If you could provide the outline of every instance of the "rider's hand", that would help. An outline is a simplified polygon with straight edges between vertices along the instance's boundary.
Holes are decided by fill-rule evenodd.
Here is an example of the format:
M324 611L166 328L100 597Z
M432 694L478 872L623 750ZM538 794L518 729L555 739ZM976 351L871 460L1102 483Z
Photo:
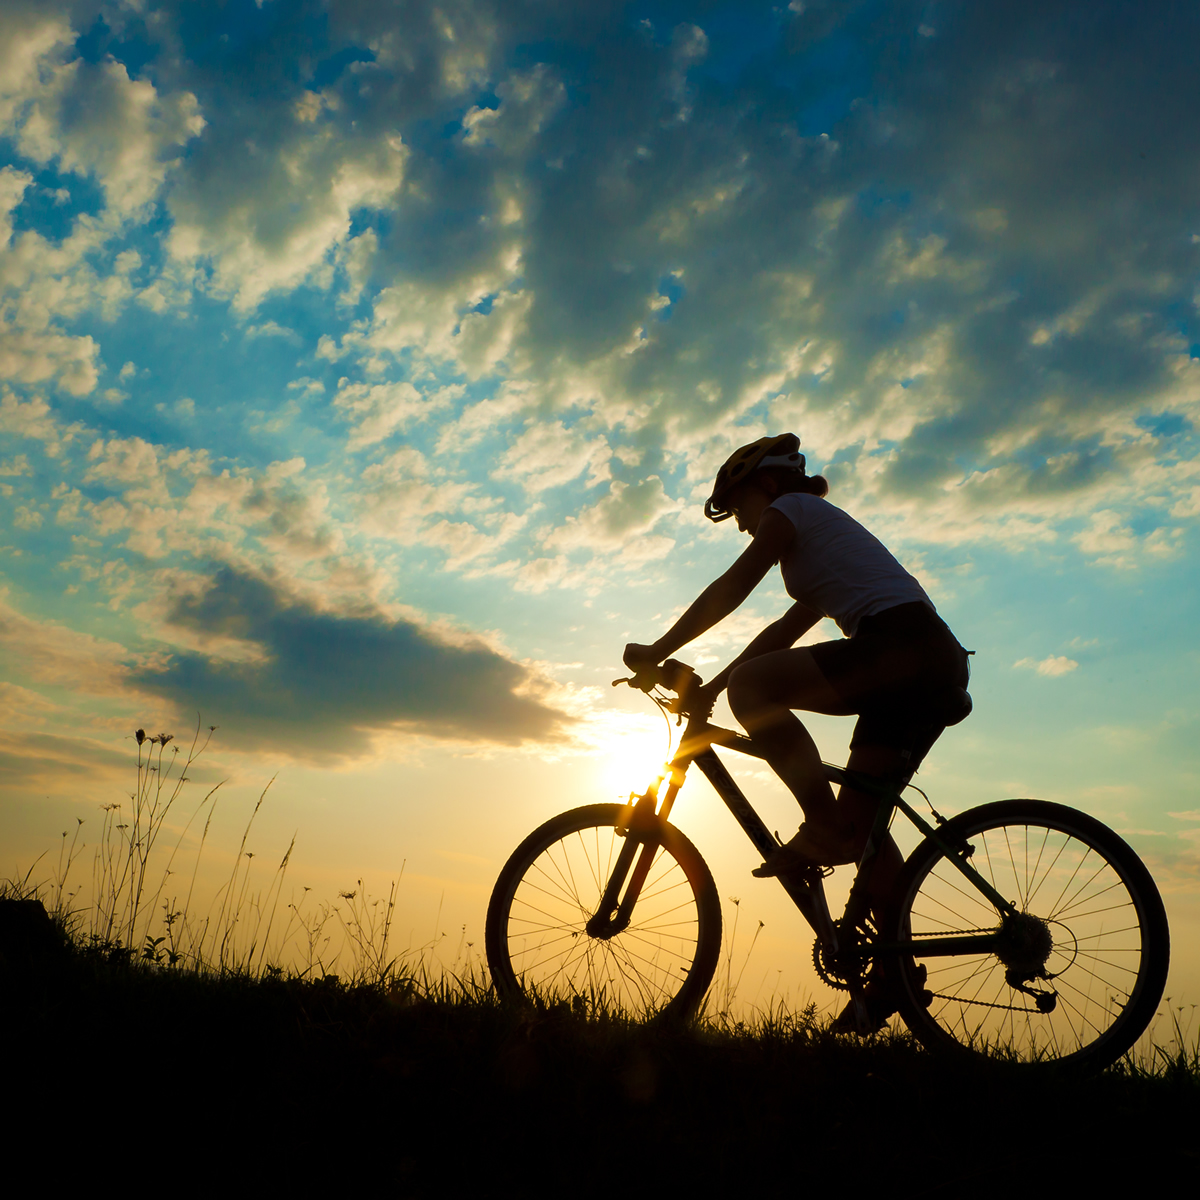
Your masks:
M652 646L634 643L628 643L625 648L623 656L623 662L628 668L636 673L657 665L660 660Z

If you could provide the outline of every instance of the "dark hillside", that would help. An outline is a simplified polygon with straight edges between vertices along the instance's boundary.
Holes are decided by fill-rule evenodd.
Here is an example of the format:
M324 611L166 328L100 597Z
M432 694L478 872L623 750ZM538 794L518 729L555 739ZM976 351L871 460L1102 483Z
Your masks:
M170 1192L240 1191L249 1180L271 1187L384 1186L389 1196L644 1193L651 1189L794 1196L821 1189L895 1184L904 1196L1039 1192L1048 1184L1104 1182L1137 1174L1145 1184L1190 1178L1197 1164L1200 1085L1193 1060L1151 1074L1125 1067L1090 1080L948 1068L901 1037L867 1043L831 1036L801 1017L734 1031L648 1027L612 1019L586 1020L563 1008L535 1013L504 1007L468 989L346 986L335 980L214 978L137 964L118 953L78 949L57 934L6 940L1 961L0 1016L8 1033L8 1091L20 1109L14 1142L65 1181L78 1168L93 1176L123 1164L171 1179Z

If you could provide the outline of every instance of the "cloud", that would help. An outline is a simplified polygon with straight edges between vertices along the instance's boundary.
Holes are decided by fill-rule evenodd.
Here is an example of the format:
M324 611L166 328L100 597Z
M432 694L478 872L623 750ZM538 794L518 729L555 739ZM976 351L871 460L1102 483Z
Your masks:
M40 86L40 67L46 60L65 53L74 41L75 36L65 15L47 4L23 3L18 0L0 9L0 127L9 125Z
M91 335L66 334L57 322L77 317L91 308L110 320L133 291L128 278L140 263L140 256L132 249L115 254L108 272L98 273L89 258L102 253L106 234L95 220L78 219L72 234L55 244L31 229L14 233L14 216L33 180L31 173L6 166L0 169L0 378L25 385L54 380L71 396L88 395L97 385L99 345Z
M20 154L41 165L55 163L61 172L94 176L104 191L109 212L117 218L128 217L147 204L159 190L169 169L170 152L199 134L205 125L195 97L189 90L163 94L147 79L131 79L124 64L110 56L93 64L74 53L74 36L63 14L16 5L3 24L5 54L0 60L0 127L14 137Z
M1047 677L1057 677L1070 673L1078 668L1079 663L1065 656L1049 656L1041 661L1026 657L1014 663L1014 668L1026 668L1033 669L1040 675Z
M1167 452L1165 440L1134 425L1147 410L1197 411L1200 378L1170 313L1189 308L1195 276L1175 248L1191 244L1192 132L1169 138L1155 112L1162 96L1186 108L1190 17L1162 17L1150 28L1107 8L1081 39L1019 7L995 21L979 9L954 10L926 37L918 4L857 16L854 36L873 74L856 82L861 100L829 116L824 135L799 129L794 114L820 99L789 54L825 28L795 14L756 72L739 77L735 90L699 85L698 64L721 48L690 27L657 41L607 28L594 42L586 106L554 90L572 72L568 54L525 73L497 72L494 99L467 108L458 175L414 148L407 172L417 194L398 206L392 234L380 238L374 272L383 281L365 337L341 343L350 355L413 355L470 376L481 369L522 384L541 425L575 405L584 380L595 431L615 449L622 434L663 451L734 439L744 424L801 428L817 462L834 462L842 495L868 513L902 509L905 536L938 540L1047 536L1093 509L1187 503L1191 486L1176 474L1154 493L1144 470ZM1101 46L1133 45L1129 74L1100 71ZM493 347L469 365L459 346L476 327ZM918 60L901 71L896 30ZM1105 151L1120 128L1122 168ZM787 79L787 104L765 79Z
M31 680L99 696L111 697L129 694L127 663L133 657L123 645L70 629L59 623L32 619L14 608L0 591L0 643L9 662Z
M631 25L604 7L415 2L404 9L334 5L318 46L294 5L270 5L276 31L252 49L229 44L189 61L178 5L156 8L158 58L140 71L114 56L84 63L66 18L39 7L7 7L0 61L0 117L26 157L0 173L6 232L0 251L0 368L15 388L0 399L0 426L57 454L58 535L120 540L137 571L215 559L274 582L321 580L343 600L389 594L425 545L446 570L497 573L520 589L599 586L610 566L651 572L674 538L702 537L693 511L666 525L704 490L732 444L793 427L834 494L890 542L1053 546L1120 569L1179 553L1200 505L1194 430L1200 421L1200 359L1195 359L1197 104L1191 84L1195 18L1175 9L1143 22L1104 5L1081 31L1032 6L939 9L936 38L920 34L926 4L871 6L814 6L772 15L753 64L738 64L702 6L680 27ZM87 436L29 390L56 386L91 413L129 353L153 367ZM163 395L185 369L156 357L166 330L202 345L222 366ZM861 60L833 89L812 66L835 42L850 38ZM41 481L14 476L31 523L44 510ZM76 199L58 206L45 199L59 172ZM291 408L266 409L295 376ZM103 199L83 206L84 177Z
M496 468L492 473L494 479L518 479L528 493L537 493L571 481L587 470L589 487L610 477L608 462L611 452L604 437L589 436L580 429L569 430L561 423L543 420L531 421L524 431L502 455Z
M83 427L77 423L69 425L59 422L45 400L36 396L24 403L10 392L5 392L0 398L0 431L42 442L47 456L58 457L64 446L74 440L82 431Z
M1092 514L1087 527L1073 538L1083 551L1100 563L1122 568L1134 568L1147 555L1162 558L1171 557L1178 552L1182 529L1161 527L1140 538L1123 521L1119 514L1109 509L1103 509Z
M359 495L359 510L367 528L376 535L392 537L402 541L419 541L426 519L436 514L455 511L474 488L470 485L432 477L428 460L415 447L403 446L382 461L368 466L362 471Z
M130 771L128 753L114 750L88 739L36 732L13 733L0 729L0 786L14 790L22 789L37 792L41 797L51 792L67 796L76 801L82 798L105 798L123 788Z
M17 476L28 475L33 472L26 455L22 454L9 460L0 462L0 476Z
M201 590L177 591L166 605L166 624L198 635L251 642L262 651L256 659L234 661L193 651L176 651L164 665L134 672L134 682L188 710L200 709L228 734L231 744L282 751L295 757L330 761L365 755L376 739L400 734L513 744L559 737L568 718L551 704L541 678L476 637L439 632L412 619L387 615L377 610L327 611L284 588L278 580L230 567L220 567Z
M237 108L235 121L216 109L207 130L185 162L168 201L173 221L167 244L175 262L187 266L205 264L212 268L211 289L243 311L254 309L271 291L293 288L308 280L325 287L333 281L331 255L350 247L352 216L361 209L391 208L403 185L408 151L394 129L373 138L364 134L334 106L328 119L311 121L289 109L287 93L297 90L293 81L282 95L259 91L248 108ZM352 284L366 265L352 259L348 264Z
M495 88L501 104L494 108L471 107L462 118L463 140L466 145L477 148L493 146L508 154L519 153L527 149L531 142L565 102L566 91L560 79L556 78L547 64L541 63L526 71L514 71Z
M0 681L0 719L6 727L20 726L29 723L43 723L48 715L59 707L40 693L24 687Z
M678 511L683 506L666 496L661 479L654 474L632 485L614 479L607 495L568 521L545 538L546 547L565 549L581 546L604 549L627 544L633 539L651 530L663 516ZM666 552L674 543L668 541L655 547L656 551Z
M52 329L26 329L0 314L0 379L26 384L35 384L56 378L61 387L70 394L76 396L86 395L94 389L98 379L97 362L100 347L91 336L69 336Z
M447 407L462 391L462 387L442 389L429 395L423 395L409 382L370 385L342 380L334 400L334 406L344 412L354 427L349 444L350 448L374 444L407 427L410 422L425 420L435 413Z

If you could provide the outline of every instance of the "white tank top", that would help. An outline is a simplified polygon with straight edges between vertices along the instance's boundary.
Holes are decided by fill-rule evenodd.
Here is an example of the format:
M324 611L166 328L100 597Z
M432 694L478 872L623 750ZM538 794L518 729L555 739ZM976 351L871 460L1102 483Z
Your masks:
M792 492L778 498L771 504L792 522L797 534L779 562L787 594L815 611L833 619L846 636L853 636L862 618L904 603L919 601L935 608L917 580L905 571L884 545L848 514L818 496Z

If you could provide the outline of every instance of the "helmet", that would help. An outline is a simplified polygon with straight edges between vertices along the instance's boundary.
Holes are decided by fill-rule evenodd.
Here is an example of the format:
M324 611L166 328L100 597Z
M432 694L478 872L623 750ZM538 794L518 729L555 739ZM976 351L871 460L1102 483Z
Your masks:
M705 504L705 515L715 523L734 515L725 503L729 493L758 469L769 467L790 467L804 473L806 460L804 455L799 452L800 438L794 434L789 433L775 436L766 436L740 448L725 462L718 472L711 495Z

